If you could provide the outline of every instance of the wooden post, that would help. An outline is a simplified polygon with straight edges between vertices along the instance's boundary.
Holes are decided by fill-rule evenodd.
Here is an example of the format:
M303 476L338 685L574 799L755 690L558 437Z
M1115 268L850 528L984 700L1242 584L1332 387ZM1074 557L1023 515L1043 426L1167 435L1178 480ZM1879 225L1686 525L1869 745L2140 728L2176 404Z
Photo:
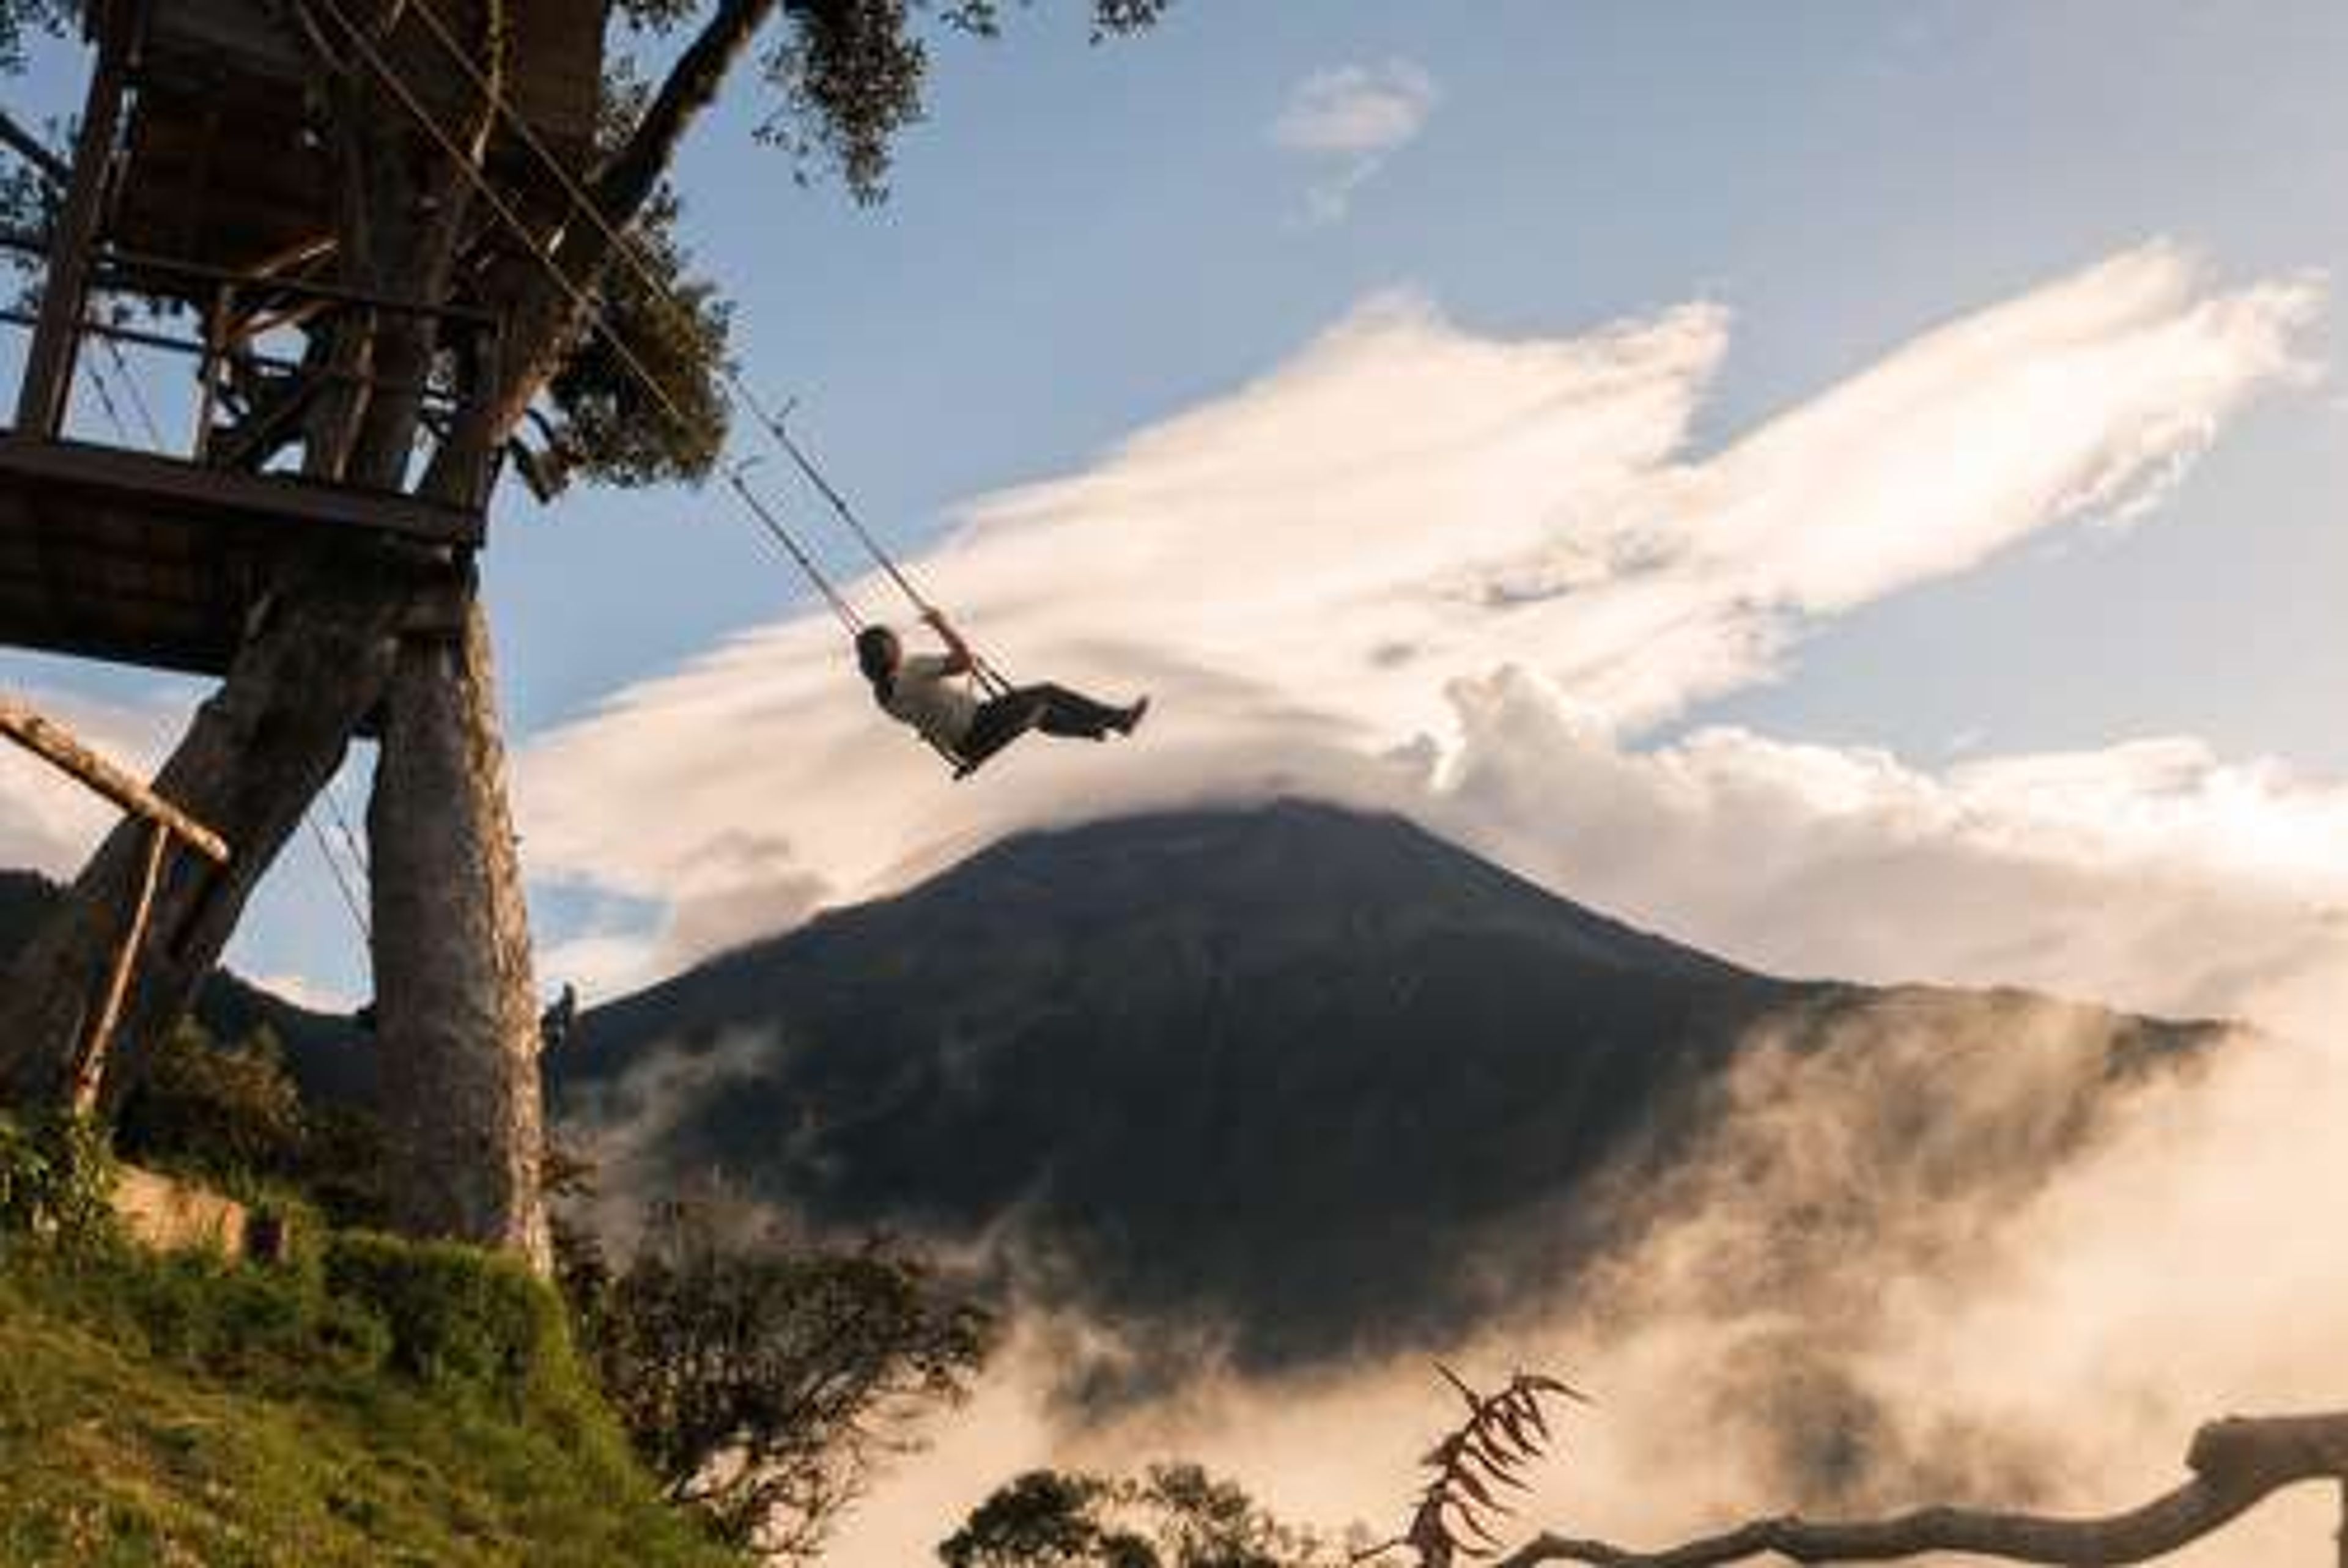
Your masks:
M220 835L155 793L142 782L86 746L67 730L13 698L0 694L0 735L15 742L109 800L124 811L165 825L176 835L216 864L227 864L231 851Z
M151 822L140 891L129 923L118 949L102 1004L74 1071L71 1107L77 1117L95 1112L112 1040L149 927L154 899L172 836L170 825L159 817Z
M233 296L232 284L223 280L217 288L213 304L206 315L202 360L199 378L200 393L192 446L193 457L199 464L210 461L213 417L220 381L225 373L230 314Z
M77 1116L91 1113L98 1104L108 1055L151 921L153 907L170 848L176 838L219 865L226 865L230 850L220 835L153 792L149 786L96 753L62 727L14 699L0 695L0 733L125 810L148 821L149 831L139 895L113 961L98 1014L73 1062L70 1081L72 1109Z
M118 127L125 77L120 50L110 42L100 47L76 142L71 184L51 239L38 320L26 354L15 425L20 432L53 437L62 430L82 325L92 255L98 240Z
M474 328L475 373L470 385L464 389L462 403L454 413L456 429L487 422L489 404L504 379L504 323L502 318L494 318ZM471 454L471 469L465 481L467 497L474 509L486 512L497 479L498 455L493 444L482 442L479 452Z

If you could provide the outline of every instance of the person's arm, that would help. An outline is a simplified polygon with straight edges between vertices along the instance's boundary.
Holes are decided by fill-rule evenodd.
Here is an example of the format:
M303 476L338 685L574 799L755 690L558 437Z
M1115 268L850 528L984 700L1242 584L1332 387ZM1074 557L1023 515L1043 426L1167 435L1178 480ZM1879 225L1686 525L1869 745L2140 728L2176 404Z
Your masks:
M923 611L922 618L944 644L947 650L947 656L942 673L953 675L966 673L975 669L975 657L966 642L945 619L942 611L932 609Z

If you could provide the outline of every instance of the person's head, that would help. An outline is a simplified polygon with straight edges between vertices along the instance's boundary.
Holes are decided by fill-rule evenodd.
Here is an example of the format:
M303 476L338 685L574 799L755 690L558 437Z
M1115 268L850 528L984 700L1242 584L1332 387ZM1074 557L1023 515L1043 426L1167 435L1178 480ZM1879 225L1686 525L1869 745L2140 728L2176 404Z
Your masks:
M877 624L865 627L857 633L854 645L857 662L864 676L879 690L893 678L901 658L901 644L895 633L888 627Z

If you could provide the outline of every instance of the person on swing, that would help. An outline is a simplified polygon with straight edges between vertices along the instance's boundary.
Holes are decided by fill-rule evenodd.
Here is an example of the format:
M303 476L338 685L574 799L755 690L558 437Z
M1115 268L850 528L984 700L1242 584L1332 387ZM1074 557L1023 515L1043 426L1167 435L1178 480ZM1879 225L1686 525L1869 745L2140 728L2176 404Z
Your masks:
M1106 740L1110 734L1131 736L1148 710L1147 696L1122 707L1109 705L1053 683L1016 687L983 700L970 688L980 666L970 647L938 610L931 609L921 617L946 646L944 655L906 655L895 632L884 625L867 626L855 636L856 659L880 708L957 763L958 776L967 774L1031 729L1056 737Z

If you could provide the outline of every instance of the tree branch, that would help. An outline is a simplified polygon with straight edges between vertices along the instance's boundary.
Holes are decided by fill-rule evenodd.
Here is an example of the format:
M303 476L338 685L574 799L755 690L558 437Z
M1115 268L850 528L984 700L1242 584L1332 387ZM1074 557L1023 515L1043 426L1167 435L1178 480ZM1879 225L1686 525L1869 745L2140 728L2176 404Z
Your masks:
M430 496L456 495L485 454L506 440L558 368L570 343L585 325L573 292L592 292L613 251L610 234L624 234L651 200L684 137L716 97L728 73L781 0L721 0L717 10L678 58L631 139L588 184L587 193L603 222L567 222L551 253L552 273L522 237L501 233L489 248L479 289L485 302L507 319L496 380L438 449L418 489Z
M33 165L55 190L62 192L70 185L71 170L64 159L54 152L37 137L19 124L4 108L0 108L0 141Z
M623 230L633 223L670 165L685 135L715 98L731 67L777 7L779 0L721 0L718 9L676 61L630 139L599 173L590 189L597 207L613 229ZM592 241L594 259L600 264L604 242L590 224L588 233L572 232L580 242Z
M2064 1518L1939 1507L1878 1521L1815 1523L1791 1516L1752 1521L1732 1531L1649 1553L1548 1533L1499 1561L1495 1568L1529 1568L1546 1563L1581 1563L1589 1568L1713 1568L1772 1554L1804 1563L1890 1561L1936 1553L1960 1553L2066 1568L2104 1568L2156 1559L2212 1532L2284 1487L2326 1477L2348 1481L2348 1411L2309 1416L2223 1419L2198 1430L2186 1460L2193 1477L2180 1486L2129 1512L2095 1518Z

